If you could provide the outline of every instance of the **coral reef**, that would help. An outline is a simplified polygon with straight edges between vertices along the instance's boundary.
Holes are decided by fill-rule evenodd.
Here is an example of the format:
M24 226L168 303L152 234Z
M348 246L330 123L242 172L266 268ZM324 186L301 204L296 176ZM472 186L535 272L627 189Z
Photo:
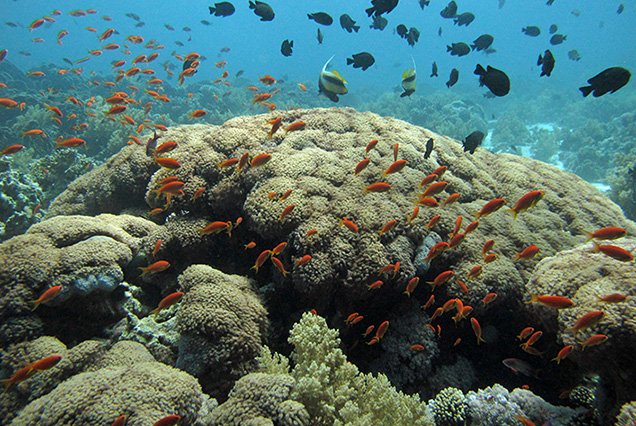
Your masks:
M627 403L622 406L616 422L616 426L633 426L636 422L636 401L632 401Z
M611 191L609 193L609 197L615 202L620 205L628 218L636 221L636 153L632 154L625 154L621 153L615 155L614 162L616 166L608 176L608 181L611 187Z
M38 222L42 215L36 211L36 206L42 203L44 198L42 191L37 182L34 182L29 175L12 169L11 163L0 159L0 242L12 237L23 233L33 224Z
M112 293L124 279L124 270L129 264L140 247L143 237L147 236L157 225L143 219L131 216L100 215L96 217L73 216L52 218L32 226L26 234L15 237L0 245L0 258L9 260L0 264L0 279L4 289L0 302L2 325L0 329L0 341L4 347L9 343L34 338L45 333L45 329L55 331L56 335L72 334L74 339L82 340L80 336L91 336L115 315L109 297L103 297ZM54 312L43 306L32 312L33 302L48 288L57 285L62 286L62 292L48 304L59 308ZM78 315L91 320L78 323L66 321L62 311L74 317Z
M621 404L636 398L632 379L622 373L633 368L632 355L636 349L636 325L633 320L636 315L636 296L634 285L636 278L633 262L621 262L600 253L592 253L593 244L589 243L557 253L554 257L544 259L537 266L526 287L529 294L552 294L566 296L576 304L570 308L557 310L536 304L526 306L535 323L541 324L543 330L557 334L557 340L564 345L573 345L575 349L568 358L573 361L584 371L598 373L601 377L606 395L611 395L603 412L616 411ZM605 313L599 322L577 332L571 329L575 322L586 313L599 309ZM594 334L605 334L608 340L596 346L584 348L581 343ZM634 238L622 238L611 243L633 252L636 245ZM602 302L599 297L616 293L628 296L625 300L615 303Z
M178 357L176 366L198 377L207 392L214 396L223 396L231 387L233 382L256 368L256 356L260 353L268 328L267 312L252 289L250 280L242 276L229 275L205 265L192 265L179 276L180 289L186 293L176 316L176 326L180 334Z
M428 403L428 407L432 414L437 425L457 426L466 424L467 418L467 404L463 393L460 389L449 387L442 390Z

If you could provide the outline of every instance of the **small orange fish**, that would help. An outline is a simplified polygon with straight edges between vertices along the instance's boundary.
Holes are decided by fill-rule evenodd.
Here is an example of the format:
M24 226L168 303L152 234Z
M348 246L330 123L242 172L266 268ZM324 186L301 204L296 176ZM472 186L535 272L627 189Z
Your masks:
M160 419L153 424L153 426L174 426L178 424L181 419L181 416L176 414L171 414Z
M256 167L261 166L265 164L271 159L272 155L267 153L261 153L252 158L250 162L250 166L252 167Z
M267 259L271 257L271 250L263 250L259 255L256 260L254 266L253 264L252 269L254 269L257 274L259 270Z
M440 205L439 204L434 198L430 197L421 197L417 202L417 204L429 207L437 207Z
M465 236L465 234L461 233L454 235L453 237L449 242L449 249L455 248L457 246L464 240Z
M425 310L432 306L435 302L435 298L434 294L431 294L431 295L425 304L420 307Z
M502 198L495 198L484 205L479 212L473 214L479 219L485 216L494 213L506 204L506 200Z
M533 345L542 337L543 333L542 331L536 331L530 336L526 342L521 345L520 346L525 350L529 347Z
M166 157L155 157L154 160L157 164L163 167L170 169L176 169L181 167L180 163L175 159Z
M479 226L479 222L477 221L473 221L465 228L464 233L467 235L473 231Z
M513 259L515 261L531 259L538 255L540 248L535 245L530 245L524 249L520 252L516 253L516 254Z
M151 275L167 270L170 266L170 262L163 260L159 260L145 267L141 267L138 269L142 272L141 276Z
M394 143L392 147L393 151L394 161L397 161L397 159L399 151L399 145L398 143Z
M111 425L112 426L125 426L127 417L125 414L121 414L123 415L118 416Z
M572 345L566 345L559 351L556 357L552 359L552 361L556 361L557 363L558 364L570 354L574 348Z
M389 221L380 229L379 234L381 236L389 232L394 228L397 223L397 220L394 219Z
M24 148L24 145L18 144L14 144L3 148L0 152L0 156L8 155L13 154L18 152Z
M237 158L229 158L219 163L218 166L220 168L226 168L231 167L239 163L239 159Z
M562 296L541 295L531 294L531 299L528 303L540 303L546 306L558 309L562 309L567 308L574 306L574 304L569 298Z
M259 94L255 94L252 101L253 104L260 103L261 103L271 98L273 94L269 93L261 93Z
M307 231L306 236L307 238L317 234L318 231L315 229L309 229L311 230Z
M372 192L377 193L384 192L388 191L391 187L392 186L388 183L384 182L376 182L367 186L364 191L365 193Z
M367 145L365 149L365 155L367 154L377 145L378 141L377 139L372 139Z
M112 115L121 113L127 109L128 108L124 105L114 105L110 110L105 113L107 115Z
M383 171L383 176L399 172L400 171L406 166L407 162L407 160L401 159L393 162L388 168Z
M581 343L582 349L583 350L588 347L598 345L604 342L610 338L606 335L602 334L595 334L586 339L585 341Z
M482 300L482 304L483 302L485 306L486 305L490 303L496 299L497 298L497 294L493 292L489 292Z
M376 327L373 325L369 325L366 329L362 336L366 338L374 329Z
M366 168L370 161L370 159L369 158L365 158L359 162L356 166L354 170L354 174L357 175L363 170Z
M244 245L245 250L248 250L256 247L256 242L252 241Z
M420 278L418 277L412 277L407 284L405 291L403 293L410 297L412 293L416 288L419 283Z
M532 327L525 327L520 333L517 337L518 340L524 340L534 332L534 328Z
M568 330L572 331L576 335L579 331L590 327L598 323L604 316L606 312L599 310L594 310L585 314L576 320L575 324Z
M64 115L60 108L46 104L44 104L45 108L57 115L58 117L62 118Z
M279 216L278 220L281 221L288 215L293 211L296 205L295 204L291 204L287 206L283 209L283 210Z
M259 82L260 80L264 85L268 86L272 85L276 83L276 79L270 75L266 75L264 76L259 78Z
M239 159L239 164L238 162L237 170L240 172L243 168L247 167L246 166L249 162L249 152L245 152Z
M10 387L31 377L38 372L47 370L52 368L60 362L63 356L59 355L51 355L28 364L18 370L10 377L8 379L4 379L0 381L4 386L6 391L10 389Z
M487 342L483 339L482 335L482 331L481 326L479 322L475 317L471 317L470 320L472 328L477 339L477 343L478 345L482 342Z
M384 283L382 280L376 280L376 281L372 283L367 286L369 290L381 288Z
M306 125L306 123L302 121L295 121L287 126L285 129L286 133L305 129Z
M205 235L216 234L225 231L228 233L228 236L231 236L232 225L232 221L213 221L205 226L204 228L199 231L199 235Z
M266 122L272 126L269 132L268 133L268 138L270 138L271 139L278 129L281 127L282 123L282 117L278 117Z
M441 242L437 243L433 246L432 246L427 255L425 260L427 261L431 261L432 260L439 255L449 248L449 243L445 242Z
M463 281L456 279L456 283L464 295L469 293L469 289L468 287Z
M624 301L628 299L628 296L618 293L613 293L601 296L597 296L599 300L608 303L619 303Z
M455 276L455 272L451 270L447 270L438 274L433 281L427 281L427 284L431 285L433 292L435 288L440 286L446 283L452 278Z
M1 105L7 108L13 108L18 107L19 103L13 100L14 99L4 98L0 98L0 105Z
M476 265L471 268L467 275L467 279L469 279L478 278L481 274L483 271L483 269L481 265Z
M379 325L377 329L374 337L378 339L379 341L385 335L387 330L388 330L389 325L389 321L385 320Z
M484 256L484 263L486 263L487 264L492 262L497 259L497 254L495 253L489 253Z
M417 217L419 214L420 210L419 206L415 206L413 210L410 215L407 215L407 224L411 224Z
M272 262L282 275L285 277L289 274L289 272L285 270L283 263L279 259L275 257L272 257L270 258Z
M449 182L442 181L438 181L430 184L421 195L423 197L427 197L432 196L438 194L444 190L447 186Z
M513 208L508 211L513 213L515 220L519 213L525 211L534 206L542 199L544 195L544 191L540 190L534 190L527 193L519 199Z
M295 266L298 267L304 265L310 261L311 261L312 257L311 255L307 254L303 256L295 261Z
M167 141L159 145L155 150L155 155L169 152L177 148L178 146L177 142L173 141Z
M46 137L46 133L43 130L39 129L33 129L22 132L23 137L24 136L37 136Z
M618 246L612 245L600 245L594 242L594 247L592 251L594 253L602 253L607 256L619 261L629 262L634 260L634 256L628 251Z
M588 238L587 239L588 241L592 239L605 240L611 240L620 238L624 237L627 233L626 228L616 227L605 227L607 228L602 228L595 231L586 233Z
M445 205L451 204L455 202L460 198L461 194L459 193L452 193L442 202L442 206L447 206Z
M39 305L43 303L47 303L55 298L60 294L63 289L61 285L57 285L49 288L40 295L37 299L32 302L33 306L31 310L34 311Z
M161 248L162 243L162 239L158 239L151 253L153 258L156 257L157 254Z
M428 229L431 229L438 223L441 218L441 215L437 215L433 217L429 220L429 222L424 226Z
M488 239L490 240L485 241L482 247L482 255L485 256L493 247L495 243L496 242L492 239Z
M297 83L297 85L300 90L304 92L307 91L307 86L302 83Z
M200 187L194 192L193 197L193 201L195 201L202 196L205 191L206 188L204 187Z
M160 301L158 307L151 311L151 314L156 315L162 310L167 308L177 303L181 300L185 293L177 291L170 294L165 297Z
M340 223L346 227L346 228L355 233L358 233L359 231L359 227L351 220L345 217L341 219Z
M198 109L191 112L190 112L189 116L191 119L198 118L205 116L207 113L206 111L201 109Z
M279 197L278 201L283 201L287 199L291 194L294 191L291 189L289 189Z
M276 256L280 254L286 247L287 246L287 242L282 242L272 249L270 255L272 256Z
M425 346L421 344L414 344L410 346L410 350L417 352L425 350Z
M436 174L432 173L422 179L420 183L420 187L424 187L424 186L428 185L433 182L440 177Z

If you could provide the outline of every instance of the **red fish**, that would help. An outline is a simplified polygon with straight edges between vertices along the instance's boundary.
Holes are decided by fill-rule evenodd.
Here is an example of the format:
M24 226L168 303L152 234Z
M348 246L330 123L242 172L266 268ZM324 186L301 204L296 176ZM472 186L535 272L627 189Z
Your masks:
M170 294L165 297L160 301L158 307L151 311L151 314L158 314L162 310L167 308L177 303L181 300L185 293L177 291Z
M264 76L259 78L259 82L260 80L264 85L268 86L272 85L276 83L276 79L270 75L266 75Z
M397 220L394 219L389 221L380 229L379 234L381 236L389 232L394 228L397 223Z
M393 162L388 168L384 170L383 175L385 176L391 174L396 173L400 171L406 166L407 162L407 160L401 159Z
M422 194L421 196L424 197L432 196L438 194L444 190L448 184L448 182L440 181L436 182L434 182L429 185Z
M287 272L281 260L275 257L272 257L270 258L272 262L282 275L286 277L289 273L288 270Z
M574 304L569 298L562 296L540 295L532 294L531 299L528 303L540 303L546 306L558 309L562 309L567 308L574 306Z
M352 232L357 233L359 232L359 227L351 220L345 217L345 218L340 219L342 220L339 222Z
M287 133L291 132L305 129L306 125L306 123L302 121L295 121L287 126L285 129L286 134Z
M252 158L250 162L251 167L256 167L261 166L268 162L271 159L272 155L267 153L261 153Z
M204 228L199 231L200 235L205 235L216 234L225 231L228 233L228 236L231 236L232 225L233 226L231 221L213 221L205 226Z
M168 169L176 169L181 167L180 163L175 159L166 157L155 157L154 160L157 164Z
M415 289L419 283L419 277L412 277L407 284L405 291L403 293L410 297L410 296Z
M282 124L282 117L278 117L266 122L272 126L269 132L268 133L268 138L272 138L274 134L280 128Z
M544 195L544 191L540 190L534 190L527 193L519 199L513 208L508 211L513 213L515 220L519 213L525 211L534 206L542 199Z
M365 158L359 162L356 166L354 170L354 174L357 175L363 170L366 168L370 161L370 159L369 158Z
M141 267L138 269L142 272L140 276L150 275L161 272L167 270L170 266L169 262L164 260L160 260L153 263L145 267Z
M455 272L451 270L447 270L438 274L433 281L428 281L427 283L432 286L432 290L435 290L435 288L440 286L446 283L452 278L455 276Z
M312 258L312 256L308 254L305 255L295 261L295 266L298 267L307 264Z
M24 145L18 144L14 144L9 146L8 146L3 149L0 152L0 156L8 155L13 154L18 152L24 148Z
M570 329L575 335L581 330L588 328L598 323L604 316L606 312L599 310L594 310L585 314L577 319L575 323Z
M525 327L520 333L517 337L518 340L524 340L534 332L534 328L532 327Z
M40 295L37 299L33 301L33 306L32 311L34 311L40 304L49 302L59 295L63 289L61 285L57 285L49 288Z
M594 253L600 252L607 256L620 261L629 262L634 260L634 256L628 251L618 246L612 245L600 245L594 242L594 247L592 251Z
M525 260L534 258L539 253L540 249L540 248L535 245L531 245L519 252L514 256L514 261Z
M368 285L368 290L376 289L381 288L384 283L382 280L376 280L376 281Z
M588 347L598 345L608 340L608 336L603 334L595 334L586 339L585 341L581 343L582 349L583 350Z
M628 299L628 296L618 293L613 293L605 295L601 296L597 296L599 300L607 303L619 303L624 301Z
M123 414L119 416L118 416L111 425L112 426L125 426L127 417L125 416L127 415Z
M556 361L557 363L558 364L570 354L574 348L572 345L566 345L559 351L557 355L552 361Z
M479 219L485 216L495 212L505 205L506 200L502 198L495 198L484 205L479 212L475 213L475 216Z
M471 320L471 325L473 329L475 335L477 339L477 343L478 345L482 342L487 342L483 339L482 334L482 330L479 322L475 317L471 317L470 322Z
M365 155L367 154L377 145L378 141L377 139L372 139L367 145L365 149Z
M617 227L605 227L607 228L602 228L592 232L587 232L587 240L595 239L602 240L611 240L620 238L626 236L627 232L625 228Z
M171 414L160 419L153 424L153 426L174 426L178 424L181 419L181 416L175 414Z
M419 213L420 209L419 206L415 206L413 210L410 215L407 216L407 224L411 224L417 217Z
M198 109L191 112L190 112L189 116L191 119L198 118L205 116L207 113L206 111L201 109Z

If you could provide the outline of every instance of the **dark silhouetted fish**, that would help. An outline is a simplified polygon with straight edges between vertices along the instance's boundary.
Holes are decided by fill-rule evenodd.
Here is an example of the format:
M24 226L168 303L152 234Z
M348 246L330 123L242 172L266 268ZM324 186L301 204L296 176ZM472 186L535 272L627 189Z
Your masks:
M369 27L372 29L376 29L381 31L386 27L388 23L387 19L379 15L378 16L374 16L373 19L372 23Z
M201 20L200 23L206 26L210 26L212 24L209 21L205 20Z
M419 40L420 32L415 27L411 27L408 32L406 36L407 43L411 46L414 46Z
M435 61L432 64L432 71L430 77L438 77L438 67Z
M213 4L215 6L209 6L209 14L219 17L225 17L230 16L235 13L235 8L233 4L229 2L221 2Z
M629 82L631 74L627 69L620 67L612 67L605 70L586 81L590 85L578 88L586 98L591 92L594 97L599 97L604 95L607 93L614 93Z
M556 0L547 0L546 5L551 6L554 2Z
M386 13L390 13L398 4L398 0L371 0L372 7L365 10L365 11L369 17L373 15L375 16L379 16Z
M19 25L13 22L5 22L6 25L12 28L17 28L18 26Z
M234 76L239 77L244 74L244 70L239 70L236 74L236 75Z
M537 65L542 65L542 71L540 76L551 76L551 73L554 68L555 64L555 59L552 54L550 50L545 50L543 56L539 55L537 62Z
M442 29L441 25L438 29L438 36L441 37L442 35Z
M167 30L172 31L174 31L175 30L173 26L169 24L164 24L164 26Z
M135 24L135 27L138 28L145 26L145 22L137 22L139 23Z
M347 65L353 65L354 68L360 68L364 71L375 63L375 59L371 53L365 52L361 52L353 55L352 54L352 58L347 58Z
M475 50L480 51L488 49L492 44L494 40L493 36L489 34L483 34L473 41L473 43L471 46L472 50Z
M575 16L575 17L579 17L581 13L580 10L576 9L575 9L571 11L571 14Z
M562 43L566 40L567 36L566 35L558 34L554 34L550 39L550 44L554 45L558 45Z
M568 58L573 61L580 61L581 57L579 53L576 49L575 49L568 51Z
M419 5L422 10L427 6L430 5L430 0L419 0Z
M449 51L452 56L464 56L470 53L471 50L469 45L465 43L461 42L457 43L451 43L453 44L447 46L447 51L448 53Z
M450 73L449 79L446 83L446 86L449 88L453 86L457 83L459 76L459 71L455 68L453 68Z
M185 45L182 42L178 41L174 41L174 44L178 46L182 47Z
M528 26L524 28L522 28L522 32L523 32L527 35L532 37L536 37L540 35L541 32L539 27L535 26Z
M140 20L140 16L134 13L126 13L125 16L130 18L136 21L138 21Z
M269 4L257 0L255 1L249 0L249 8L253 10L255 14L261 18L260 21L271 21L275 18L275 14L272 8Z
M485 136L484 132L478 131L474 131L465 138L462 142L464 152L469 152L473 155L476 149L482 142Z
M474 14L469 12L465 12L456 16L453 23L459 26L467 26L471 23L472 23L475 18Z
M322 12L315 12L317 13L307 14L308 18L322 25L328 26L332 24L333 23L333 19L329 14Z
M317 31L317 38L318 44L322 44L324 39L323 35L320 30L320 28L318 28Z
M428 159L430 156L433 150L434 146L434 140L433 138L429 138L426 144L426 149L424 155L424 159Z
M398 35L402 38L406 38L408 31L407 27L403 24L399 24L396 28L395 30Z
M501 9L503 8L505 4L505 0L499 0L498 3L498 8Z
M624 6L623 4L619 4L619 5L616 12L618 14L622 14L622 13L624 10Z
M71 60L67 58L63 58L63 61L72 66L74 65L73 61L71 61Z
M353 31L358 32L360 28L359 26L355 25L356 23L348 14L344 14L340 16L339 20L341 27L349 33Z
M457 5L455 1L451 0L444 9L440 12L440 16L447 19L454 18L457 16Z
M282 55L288 57L292 55L293 51L293 40L291 41L287 39L282 42L281 47L281 51Z
M190 27L186 26L181 29L185 32L189 32L188 33L192 31Z
M558 26L555 24L551 24L549 28L549 33L552 34L556 33L558 30Z
M495 96L504 96L508 94L510 89L510 81L506 73L489 65L484 69L479 63L475 69L474 74L479 76L480 86L486 86Z

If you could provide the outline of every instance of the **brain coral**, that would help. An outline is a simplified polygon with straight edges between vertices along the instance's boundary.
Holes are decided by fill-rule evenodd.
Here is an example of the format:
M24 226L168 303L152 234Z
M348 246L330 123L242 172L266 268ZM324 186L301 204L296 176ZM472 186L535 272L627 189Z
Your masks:
M98 365L94 365L92 370L75 375L60 384L48 393L29 403L12 421L11 425L80 425L85 426L110 424L121 414L127 414L127 425L148 425L169 414L180 414L185 424L193 424L204 398L197 380L184 372L154 361L151 356L140 344L132 342L119 342L103 357Z
M77 329L88 324L64 321L61 314L48 315L46 306L39 307L36 311L32 311L32 302L50 286L61 285L64 289L50 304L76 312L108 312L107 308L99 309L99 305L107 307L108 299L102 297L96 298L93 293L110 293L123 281L124 275L123 269L128 265L139 248L143 238L158 226L141 218L123 215L116 216L106 214L95 217L73 216L55 217L32 226L26 234L15 237L0 245L0 259L7 260L0 262L0 281L4 290L0 296L0 345L5 346L9 343L36 337L44 332L45 323L40 316L46 317L46 327L54 328L58 332L74 325ZM63 304L67 300L84 296L83 304ZM98 324L109 314L104 314L98 318L92 317Z
M178 367L198 377L212 395L224 394L229 390L235 380L256 368L256 357L260 352L268 327L267 312L252 289L248 278L226 274L206 265L192 265L179 276L180 289L186 293L179 307L176 325L181 334L177 362Z
M567 309L556 310L539 305L527 305L530 315L548 331L557 333L557 339L565 345L574 345L576 350L568 357L584 370L600 374L605 386L611 388L607 395L613 395L609 403L623 403L636 398L636 390L633 383L634 379L623 372L633 370L633 355L636 351L636 272L633 262L621 262L599 253L593 253L591 243L557 253L555 256L541 260L527 284L527 293L558 295L566 296L574 302L575 306ZM601 309L605 316L596 324L575 334L571 329L577 319L589 312ZM582 344L586 339L595 334L607 334L608 340L599 345L583 349ZM631 237L610 242L633 252L636 247L636 241ZM628 296L626 300L616 303L603 302L599 297L617 293Z

